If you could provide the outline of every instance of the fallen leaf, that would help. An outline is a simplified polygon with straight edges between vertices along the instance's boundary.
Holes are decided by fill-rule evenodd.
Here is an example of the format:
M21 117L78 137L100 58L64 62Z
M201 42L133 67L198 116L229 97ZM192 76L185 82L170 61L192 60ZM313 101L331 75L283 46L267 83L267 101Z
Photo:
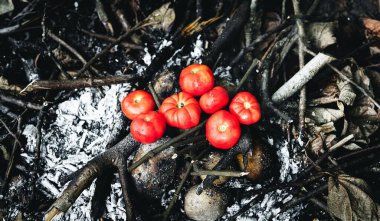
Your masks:
M345 149L352 150L358 150L362 149L360 146L355 143L351 143L343 146Z
M378 209L378 205L374 202L370 196L369 188L367 184L364 180L346 175L339 175L336 181L331 176L328 181L328 198L327 202L329 210L332 214L342 220L348 221L369 220L379 220Z
M334 22L314 22L316 23L312 23L308 26L307 33L308 37L316 48L320 50L324 49L329 46L335 43L336 43L336 38L334 34L334 31L336 27L336 23Z
M156 29L161 29L165 31L168 31L169 27L171 26L175 19L175 12L173 8L169 8L171 2L170 2L163 4L161 7L154 11L145 19L147 23L148 22L152 22L154 24L150 27L152 27Z
M365 28L371 31L375 34L378 36L376 37L380 37L380 21L373 19L368 18L364 18L363 20L363 24Z
M10 85L8 82L8 80L1 76L0 77L0 89L2 90L6 90L10 91L19 92L22 90L21 88L15 85Z
M355 93L351 84L351 83L340 78L339 78L337 82L337 85L340 91L339 98L340 101L349 106L353 106L352 105L354 102L356 97L356 93ZM344 73L347 77L351 79L353 78L352 76L351 67L349 66L347 66L343 68L342 73Z
M0 15L1 15L5 14L14 10L14 6L12 0L0 0Z
M323 124L331 122L334 122L344 116L344 112L340 110L328 108L324 108L317 107L313 108L309 108L306 112L306 116L312 120L310 121L312 121L317 124Z

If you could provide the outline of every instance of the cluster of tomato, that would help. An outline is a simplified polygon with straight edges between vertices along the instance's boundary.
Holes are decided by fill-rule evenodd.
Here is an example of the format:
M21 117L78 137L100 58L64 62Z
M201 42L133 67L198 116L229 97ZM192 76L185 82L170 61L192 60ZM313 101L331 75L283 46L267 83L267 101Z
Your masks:
M249 92L238 92L231 101L229 107L229 111L221 110L229 104L229 96L227 91L222 87L218 86L214 87L215 80L212 71L208 66L200 64L193 64L181 70L179 83L182 91L165 99L159 108L158 112L154 111L155 105L152 95L145 91L141 90L137 90L129 94L123 100L121 105L122 110L126 117L132 120L130 128L131 134L134 139L142 143L149 143L154 142L159 139L165 134L166 124L172 127L183 129L189 129L199 124L201 113L201 109L208 114L212 114L206 122L206 138L212 146L222 149L228 149L234 146L239 140L241 133L240 123L246 125L250 125L259 121L261 115L259 103L255 97ZM199 103L193 96L200 96Z

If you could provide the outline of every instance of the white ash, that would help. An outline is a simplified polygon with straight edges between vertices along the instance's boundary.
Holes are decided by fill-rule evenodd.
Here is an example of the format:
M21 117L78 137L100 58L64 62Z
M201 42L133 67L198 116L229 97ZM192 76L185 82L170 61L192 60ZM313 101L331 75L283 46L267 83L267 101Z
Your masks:
M192 52L190 52L192 58L196 60L197 63L201 63L200 57L203 55L203 41L201 39L201 35L198 35L197 39L195 43L193 45L194 48Z
M281 211L280 205L289 202L293 197L288 191L279 189L268 193L264 195L262 200L260 200L247 211L236 219L239 221L246 221L250 220L255 221L263 221L270 220L287 221L296 219L304 205L297 206L286 211ZM293 176L299 172L300 162L297 160L295 147L291 146L286 140L276 142L272 137L268 137L268 142L274 144L272 147L277 149L277 154L281 166L280 170L280 174L277 180L270 180L270 183L280 182L282 183L290 180ZM240 202L236 202L227 208L227 214L223 216L224 220L232 216L239 211L241 207L245 205L258 196L259 195L254 195L249 198L243 198ZM239 181L239 179L235 179L234 181L227 183L233 188L240 188L243 186ZM255 186L245 188L246 191L254 190L258 190L262 188L262 185L258 184Z
M149 49L145 47L144 50L145 54L143 58L143 60L146 65L150 65L152 61L152 57L148 50Z
M173 197L176 190L175 189L171 189L164 193L162 197L161 198L161 206L164 206L162 207L167 208L171 201ZM177 200L180 201L182 197L180 193Z
M169 40L164 39L160 45L159 44L158 50L160 50L171 45L172 45L172 41L167 41Z
M38 179L39 188L51 198L55 198L64 190L64 186L59 183L59 179L63 176L68 175L84 166L88 161L104 151L109 143L118 135L121 130L125 128L124 121L119 105L121 100L131 88L129 84L121 84L102 88L104 96L95 89L85 89L79 92L79 95L58 105L56 110L57 118L49 126L46 130L42 130L41 159L44 172L42 176ZM84 191L76 201L74 205L61 218L61 220L90 220L90 203L95 187L93 183L89 188ZM107 213L114 219L125 219L125 212L123 209L120 184L116 183L112 185L111 196L107 200ZM23 132L28 141L27 143L26 152L21 155L25 160L30 161L36 141L36 128L31 125L27 125Z
M230 72L231 68L230 66L226 67L217 67L215 71L214 70L214 75L217 77L231 81L232 80L232 76Z

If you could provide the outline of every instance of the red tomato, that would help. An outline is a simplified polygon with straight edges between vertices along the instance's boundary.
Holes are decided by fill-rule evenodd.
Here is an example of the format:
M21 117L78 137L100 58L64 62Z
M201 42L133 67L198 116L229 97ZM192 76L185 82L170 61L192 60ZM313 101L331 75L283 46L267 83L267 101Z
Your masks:
M217 86L208 92L202 95L199 101L201 109L205 112L209 114L212 114L226 106L228 104L229 98L228 93L223 87Z
M229 149L237 143L239 139L241 134L241 130L239 122L237 118L229 112L224 110L220 110L215 113L207 120L206 125L206 138L210 143L213 146L220 149Z
M255 123L259 121L261 116L260 106L256 98L251 93L247 92L239 92L232 100L229 107L230 112L236 116L241 124L250 125Z
M200 64L193 64L189 66L188 66L181 71L180 76L179 83L182 90L183 91L188 93L194 96L199 96L207 92L208 91L213 88L215 79L211 70L208 66Z
M137 90L133 92L128 94L123 100L121 104L121 109L125 116L131 120L135 119L139 114L146 113L155 109L155 103L151 94L143 90Z
M160 113L154 111L150 111L147 113L141 114L136 117L132 122L130 126L130 129L132 137L137 141L145 144L146 143L150 143L154 142L159 139L163 136L165 131L166 125L164 116Z
M196 99L189 94L184 92L179 93L171 96L165 99L159 109L159 112L164 115L167 122L170 126L175 127L182 129L187 129L195 126L199 123L200 119L201 110L198 103Z

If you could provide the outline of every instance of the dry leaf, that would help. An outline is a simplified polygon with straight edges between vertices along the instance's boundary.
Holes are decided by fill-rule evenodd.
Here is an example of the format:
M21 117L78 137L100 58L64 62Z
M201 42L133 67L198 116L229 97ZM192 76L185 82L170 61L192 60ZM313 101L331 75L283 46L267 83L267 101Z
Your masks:
M337 136L334 134L329 134L325 139L325 144L327 148L329 148L334 145L337 141L336 140Z
M355 93L351 84L351 83L340 78L337 83L337 85L340 91L339 98L340 101L349 106L353 106L352 105L354 102L356 97L356 93ZM348 78L353 79L352 74L350 66L347 66L343 68L342 73L344 73Z
M14 6L12 0L0 0L0 15L1 15L5 14L14 10Z
M370 196L369 188L365 181L361 179L353 177L346 175L339 175L336 183L335 179L330 176L328 183L328 199L327 201L330 212L342 220L348 221L369 220L379 220L378 211L378 205L374 202Z
M152 27L156 29L161 29L165 31L168 31L169 27L171 26L175 19L175 13L174 9L170 8L169 7L171 3L172 2L170 2L163 4L161 7L151 13L145 20L148 22L152 22L154 24L150 27Z
M354 134L356 140L363 139L368 141L368 137L378 130L380 124L370 121L366 121L366 119L373 119L378 117L378 114L372 101L364 94L360 93L356 99L354 104L347 113L349 119L356 119L348 122L347 134ZM353 74L353 80L363 88L370 96L374 97L370 79L368 77L365 72L363 68L358 68Z
M312 121L317 124L323 124L331 122L334 122L344 116L344 112L340 110L335 109L325 108L316 107L314 108L309 108L306 112L306 116Z
M323 139L321 135L317 135L314 139L309 142L307 146L307 150L314 155L318 155L320 154L322 149L323 149Z
M21 88L15 85L10 85L8 82L8 80L1 76L0 77L0 89L2 90L6 90L10 91L19 92L22 90Z
M351 150L358 150L362 149L360 146L355 143L351 143L347 145L342 146L346 149Z
M366 74L365 69L359 67L353 74L353 80L369 93L373 98L373 95L374 97L373 92L370 79L368 77Z
M365 28L371 31L375 34L378 36L376 37L380 37L380 21L374 19L366 18L364 19L363 20L363 24Z
M349 112L349 116L359 120L360 119L364 121L360 123L356 123L349 121L348 126L347 134L354 134L356 139L366 139L370 136L375 132L376 132L379 127L379 123L369 123L371 122L366 123L365 119L375 118L378 117L377 113L374 108L368 105L363 105L365 106L357 106L352 108Z
M334 35L334 30L336 27L336 23L332 22L323 22L325 23L319 22L314 22L316 23L311 23L308 27L307 32L308 38L311 39L311 40L313 44L317 49L321 50L335 43L336 43L336 38Z

